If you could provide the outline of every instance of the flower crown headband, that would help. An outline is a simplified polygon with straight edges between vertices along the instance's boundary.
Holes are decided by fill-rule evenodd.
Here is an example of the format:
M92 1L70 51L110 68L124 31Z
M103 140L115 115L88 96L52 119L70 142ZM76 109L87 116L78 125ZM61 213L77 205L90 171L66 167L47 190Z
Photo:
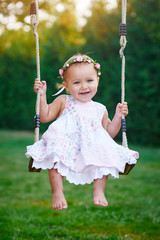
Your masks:
M100 64L95 61L92 59L88 57L86 57L78 56L77 58L73 59L68 62L60 69L59 68L59 73L62 80L63 78L64 73L67 69L68 68L73 64L75 63L79 63L83 62L86 63L84 62L89 63L93 63L95 68L97 71L98 76L102 75L101 74L100 68Z

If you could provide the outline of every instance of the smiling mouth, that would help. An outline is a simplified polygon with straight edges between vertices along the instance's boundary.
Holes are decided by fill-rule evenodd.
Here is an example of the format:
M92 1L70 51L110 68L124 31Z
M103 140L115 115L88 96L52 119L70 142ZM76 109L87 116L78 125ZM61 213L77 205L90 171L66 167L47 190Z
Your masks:
M82 92L79 94L83 95L86 95L90 93L89 91L87 92Z

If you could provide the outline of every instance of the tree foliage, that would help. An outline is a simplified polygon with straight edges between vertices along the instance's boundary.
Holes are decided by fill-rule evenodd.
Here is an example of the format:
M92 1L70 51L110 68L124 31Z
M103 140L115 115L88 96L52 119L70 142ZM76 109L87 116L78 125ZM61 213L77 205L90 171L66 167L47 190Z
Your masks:
M69 0L45 1L41 0L39 4L39 8L48 14L48 18L53 15L55 20L48 25L49 20L45 19L39 23L38 29L40 40L41 72L41 78L47 80L48 90L47 94L49 103L54 99L50 96L56 91L56 82L59 82L58 75L58 70L69 57L75 53L80 52L88 54L94 59L101 64L102 74L100 79L99 90L94 100L99 101L106 105L112 118L116 105L120 100L120 94L121 60L119 56L119 27L121 20L121 1L118 1L118 7L111 10L106 9L106 0L92 0L91 11L91 16L86 19L88 23L81 29L78 27L75 9L75 1ZM160 71L160 9L160 5L159 1L150 0L146 1L142 0L129 0L127 11L127 44L125 52L126 60L126 100L129 105L129 115L127 118L128 141L143 144L159 145L160 141L159 121L160 103L160 97L159 93L160 85L159 81ZM32 30L26 32L24 28L17 30L7 30L7 25L0 17L2 33L0 36L0 76L1 80L0 97L0 128L33 130L33 122L35 98L33 91L33 83L36 76L35 57L35 44ZM6 17L14 14L17 21L29 26L26 21L26 17L29 13L29 6L28 1L22 1L21 8L18 0L10 1L6 1L0 0L1 16ZM57 7L60 6L61 10Z

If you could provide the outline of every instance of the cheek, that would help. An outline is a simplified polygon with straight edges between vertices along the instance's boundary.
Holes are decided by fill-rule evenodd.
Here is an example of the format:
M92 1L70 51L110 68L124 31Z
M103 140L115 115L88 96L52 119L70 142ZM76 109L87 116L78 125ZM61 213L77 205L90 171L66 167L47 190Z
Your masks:
M71 94L72 93L74 93L79 90L77 88L72 86L70 89Z
M95 95L96 93L98 88L98 84L96 85L91 89L94 91Z
M93 88L96 89L98 88L98 83L97 83L93 85Z
M73 93L77 91L75 90L77 90L75 86L71 85L66 85L66 89L68 93L73 94L71 93L75 94Z

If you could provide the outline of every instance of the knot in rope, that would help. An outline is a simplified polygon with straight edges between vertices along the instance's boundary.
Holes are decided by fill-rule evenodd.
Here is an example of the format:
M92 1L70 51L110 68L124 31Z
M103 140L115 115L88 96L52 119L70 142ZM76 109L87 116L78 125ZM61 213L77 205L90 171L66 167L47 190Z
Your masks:
M126 36L121 36L120 39L120 45L121 47L119 51L120 57L122 58L124 54L124 50L126 46L127 43Z

